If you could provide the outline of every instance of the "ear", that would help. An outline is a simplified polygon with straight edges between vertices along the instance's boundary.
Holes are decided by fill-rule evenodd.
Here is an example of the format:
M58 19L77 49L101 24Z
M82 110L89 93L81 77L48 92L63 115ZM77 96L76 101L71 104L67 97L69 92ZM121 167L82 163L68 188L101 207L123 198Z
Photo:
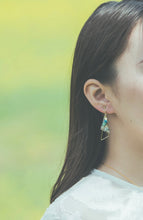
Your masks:
M85 82L83 90L86 97L87 98L91 105L99 111L103 113L105 113L105 108L106 106L106 111L109 115L110 114L115 112L113 108L112 104L108 97L108 94L110 94L108 88L110 87L106 87L101 84L98 80L94 79L89 79Z

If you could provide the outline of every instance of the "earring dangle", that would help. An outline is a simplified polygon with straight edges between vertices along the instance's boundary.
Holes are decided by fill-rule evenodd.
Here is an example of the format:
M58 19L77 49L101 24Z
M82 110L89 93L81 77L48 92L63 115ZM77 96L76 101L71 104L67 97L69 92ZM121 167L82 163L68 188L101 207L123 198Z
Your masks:
M105 109L105 111L102 124L100 128L101 132L102 130L101 135L101 141L104 140L109 137L110 129L109 131L108 122L106 111ZM103 138L103 132L106 132L108 135ZM106 107L105 106L105 108L106 108Z

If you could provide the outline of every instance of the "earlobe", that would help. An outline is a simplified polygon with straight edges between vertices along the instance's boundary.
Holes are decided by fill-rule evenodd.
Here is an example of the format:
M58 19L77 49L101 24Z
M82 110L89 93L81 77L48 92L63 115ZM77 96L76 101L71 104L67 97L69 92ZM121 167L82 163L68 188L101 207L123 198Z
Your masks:
M115 113L113 106L110 101L107 105L107 110L105 111L109 114Z

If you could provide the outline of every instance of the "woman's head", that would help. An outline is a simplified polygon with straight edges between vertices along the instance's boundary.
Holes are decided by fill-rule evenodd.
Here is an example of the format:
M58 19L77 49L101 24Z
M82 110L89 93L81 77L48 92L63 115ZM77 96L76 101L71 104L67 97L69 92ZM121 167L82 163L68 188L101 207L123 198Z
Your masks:
M85 82L84 87L84 93L91 105L99 111L105 113L104 107L106 106L106 111L108 116L108 120L109 126L111 132L112 138L117 138L112 134L118 133L122 129L124 134L128 137L128 135L134 137L135 141L137 139L141 141L140 143L142 144L143 127L143 28L143 22L141 18L133 29L128 40L128 43L125 50L116 60L113 65L115 69L116 74L116 78L113 83L113 85L107 84L103 84L96 79L90 79Z
M137 105L143 108L143 102L141 105L141 97L143 94L143 89L141 88L143 81L143 66L141 69L141 64L136 65L143 57L142 32L141 32L143 13L143 3L140 1L124 1L120 2L112 1L102 4L93 12L84 25L81 30L78 38L74 54L71 79L70 94L70 109L69 132L66 155L63 167L57 181L54 186L51 197L51 202L55 200L58 196L69 188L84 176L90 173L91 170L98 167L102 163L106 156L108 139L101 141L100 138L101 132L100 128L103 118L104 108L105 104L111 120L116 117L120 117L120 123L123 123L126 118L129 127L134 114L141 114L141 110L137 110L133 105ZM137 125L139 121L132 121ZM131 103L133 99L134 104Z

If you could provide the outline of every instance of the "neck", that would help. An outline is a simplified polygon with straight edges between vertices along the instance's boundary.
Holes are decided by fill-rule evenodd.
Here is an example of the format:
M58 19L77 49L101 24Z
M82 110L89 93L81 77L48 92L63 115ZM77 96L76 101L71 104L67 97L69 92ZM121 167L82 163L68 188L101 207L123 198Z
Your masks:
M134 138L134 134L131 135L131 132L127 133L127 129L124 130L123 128L121 129L114 129L112 133L111 131L109 138L108 139L107 153L106 158L104 162L105 166L101 165L99 169L113 175L125 180L125 178L117 173L113 170L110 168L106 167L105 168L106 164L110 166L118 171L129 179L137 185L139 186L143 186L143 140L139 140L139 138Z

